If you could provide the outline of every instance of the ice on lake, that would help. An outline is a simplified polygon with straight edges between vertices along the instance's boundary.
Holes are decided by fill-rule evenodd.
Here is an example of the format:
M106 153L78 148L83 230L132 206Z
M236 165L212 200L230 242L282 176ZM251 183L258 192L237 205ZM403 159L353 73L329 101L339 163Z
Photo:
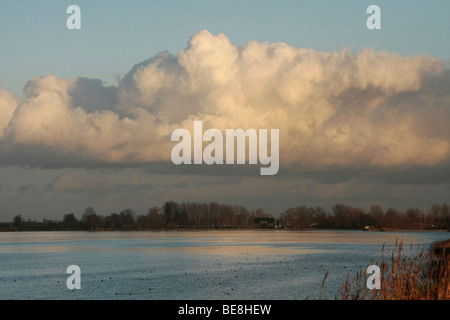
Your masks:
M414 248L428 248L433 241L448 239L450 234L446 232L383 232L337 231L235 230L229 231L208 231L107 232L32 232L0 233L0 299L107 299L169 300L176 299L205 300L214 299L273 300L316 299L320 296L323 279L328 269L330 272L323 290L323 299L333 299L349 274L353 276L381 257L381 247L385 244L385 254L389 254L397 241L403 241L406 250L412 243ZM66 272L68 265L78 265L81 270L81 290L68 290L66 283L69 276Z

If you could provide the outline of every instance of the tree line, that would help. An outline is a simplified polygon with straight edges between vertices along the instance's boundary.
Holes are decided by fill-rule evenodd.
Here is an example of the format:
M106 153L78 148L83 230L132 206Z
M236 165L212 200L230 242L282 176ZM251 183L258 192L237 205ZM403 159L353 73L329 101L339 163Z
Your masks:
M87 207L83 213L81 219L77 219L74 213L65 214L62 220L54 220L44 219L39 222L34 220L26 219L19 214L14 217L12 221L0 223L0 231L75 230L144 230L232 228L249 229L254 227L255 218L273 218L277 228L298 229L336 229L423 230L448 230L450 226L450 207L446 204L434 204L431 209L426 212L417 208L410 208L404 212L391 208L385 211L378 205L373 205L367 210L340 203L335 204L329 212L320 207L299 206L290 208L281 213L277 217L261 208L250 210L243 206L235 205L221 204L214 202L202 203L166 201L161 207L152 207L144 214L137 214L131 209L126 209L119 212L106 215L99 215L93 207Z

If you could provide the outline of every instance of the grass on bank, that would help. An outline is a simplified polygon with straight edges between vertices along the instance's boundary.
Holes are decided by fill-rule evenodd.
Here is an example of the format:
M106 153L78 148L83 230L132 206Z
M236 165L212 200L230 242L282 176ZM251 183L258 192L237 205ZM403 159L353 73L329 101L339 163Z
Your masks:
M366 282L368 277L367 271L360 271L352 280L349 274L346 281L337 294L336 299L345 300L450 300L450 266L449 262L450 244L450 240L434 242L427 252L424 248L415 254L411 243L409 254L404 254L403 242L397 243L391 255L386 257L384 254L384 244L381 253L381 260L375 263L380 269L381 289L368 289ZM324 281L328 275L328 272L325 276Z

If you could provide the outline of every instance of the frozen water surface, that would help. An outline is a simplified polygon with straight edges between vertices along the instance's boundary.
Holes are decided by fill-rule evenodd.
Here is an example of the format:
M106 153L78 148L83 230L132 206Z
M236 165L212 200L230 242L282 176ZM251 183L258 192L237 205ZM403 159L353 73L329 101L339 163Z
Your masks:
M127 299L152 300L191 299L198 300L221 299L266 299L273 300L316 299L320 296L322 281L326 272L330 271L323 292L323 299L333 299L349 273L351 277L371 264L372 258L375 262L381 257L381 248L385 243L385 254L389 254L397 241L403 241L405 250L409 252L410 243L415 248L428 248L433 241L450 238L449 232L373 232L351 231L285 231L279 230L255 231L220 231L105 232L34 232L0 233L0 299ZM81 270L81 290L69 290L66 285L67 275L66 268L70 265L78 265Z

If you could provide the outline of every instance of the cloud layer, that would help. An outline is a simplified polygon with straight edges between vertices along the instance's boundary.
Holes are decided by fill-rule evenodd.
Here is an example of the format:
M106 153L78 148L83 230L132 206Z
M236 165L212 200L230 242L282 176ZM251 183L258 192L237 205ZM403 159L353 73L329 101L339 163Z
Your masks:
M333 52L320 52L309 49L295 48L284 43L265 43L251 42L244 46L234 46L224 34L213 35L206 30L192 35L186 48L173 55L164 51L133 67L117 86L107 87L97 80L81 78L75 79L62 79L52 75L32 78L25 87L23 97L20 102L9 92L0 88L0 161L4 164L21 164L45 166L52 162L59 166L106 165L115 164L124 166L142 164L170 162L171 149L175 144L169 140L172 131L178 127L193 130L193 120L202 120L204 129L251 128L280 129L280 166L287 168L365 167L433 166L448 162L450 158L450 128L447 123L450 116L450 71L442 60L429 56L403 56L387 52L375 52L368 47L355 54L345 49Z

